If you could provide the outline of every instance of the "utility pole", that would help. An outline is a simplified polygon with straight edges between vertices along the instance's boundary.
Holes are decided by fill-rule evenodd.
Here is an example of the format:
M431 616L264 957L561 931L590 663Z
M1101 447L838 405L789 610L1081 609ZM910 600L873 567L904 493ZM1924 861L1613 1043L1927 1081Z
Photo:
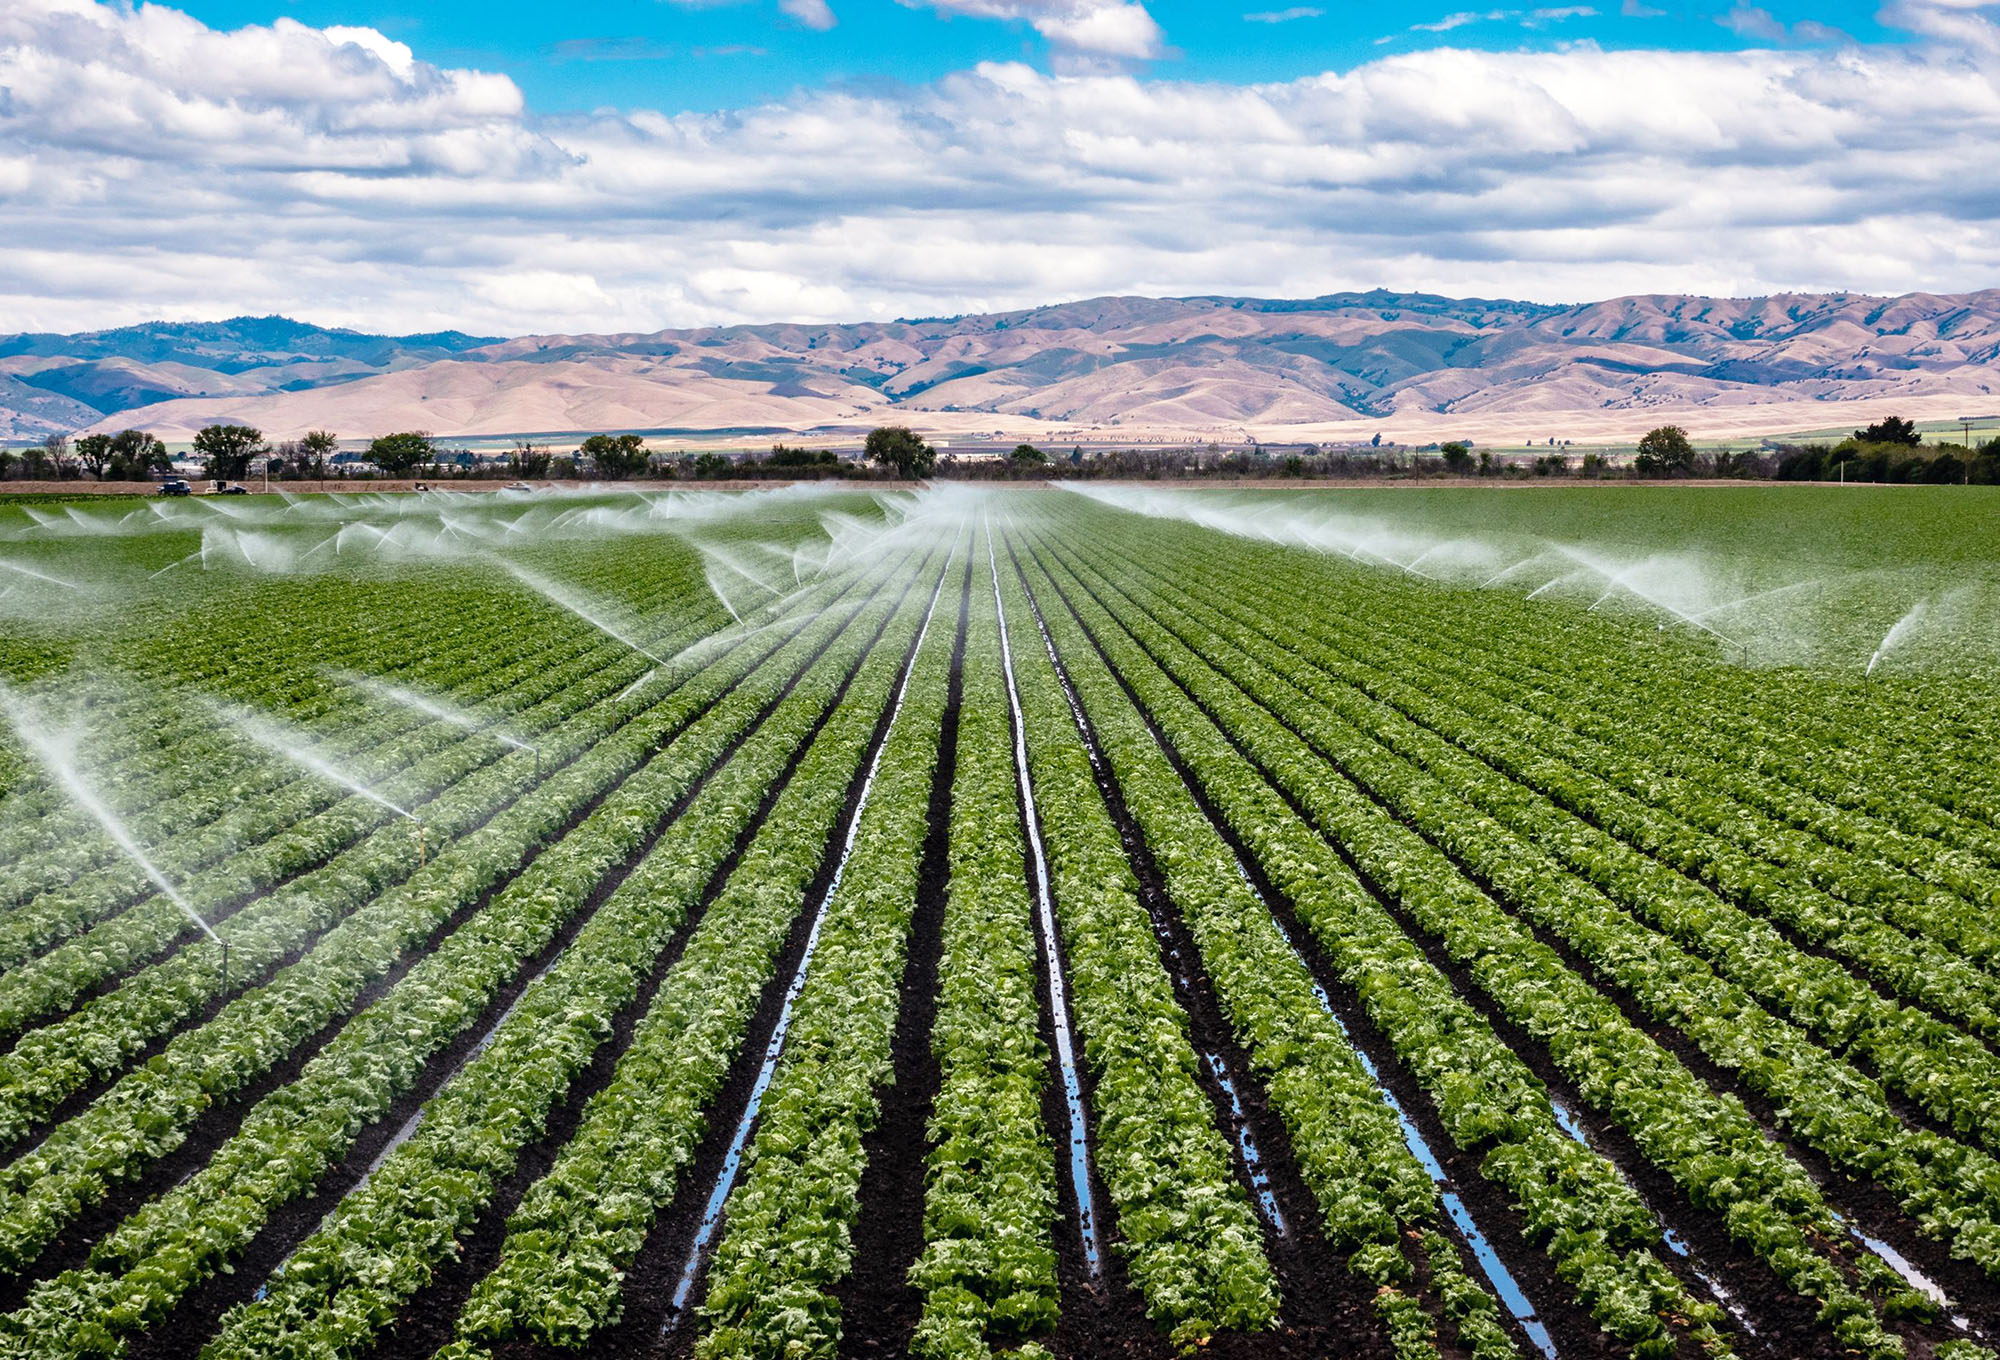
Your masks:
M1957 419L1965 431L1965 450L1964 469L1961 483L1969 485L1969 474L1974 451L1971 442L1971 429L1975 424L1997 418L1990 415L1981 416L1962 416Z

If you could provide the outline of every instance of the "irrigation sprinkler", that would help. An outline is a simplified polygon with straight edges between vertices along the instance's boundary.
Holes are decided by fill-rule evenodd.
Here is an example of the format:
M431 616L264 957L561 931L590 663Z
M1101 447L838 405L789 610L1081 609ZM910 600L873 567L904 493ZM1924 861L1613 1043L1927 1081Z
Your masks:
M653 678L658 673L660 666L656 665L620 691L613 701L614 706L621 704L630 696Z
M417 829L420 868L427 864L427 829L423 819L416 817L412 817Z
M1882 660L1914 629L1926 618L1930 608L1930 599L1927 597L1919 600L1894 623L1877 646L1864 670L1864 684L1871 682L1873 672Z
M665 664L660 658L586 607L563 587L516 564L496 557L492 559L499 567L513 575L532 591L645 658L656 666Z
M0 707L24 747L30 752L77 806L93 818L124 854L159 891L203 934L225 950L225 970L227 946L212 924L154 864L128 828L87 779L76 761L73 735L52 730L35 708L0 680Z

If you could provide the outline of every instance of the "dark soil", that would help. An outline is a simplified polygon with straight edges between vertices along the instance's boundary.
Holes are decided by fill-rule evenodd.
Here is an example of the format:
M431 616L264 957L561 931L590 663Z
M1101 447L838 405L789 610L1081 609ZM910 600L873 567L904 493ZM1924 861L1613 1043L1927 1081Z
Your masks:
M932 1049L948 885L952 790L956 769L963 665L971 580L969 557L960 595L957 628L937 758L927 811L928 825L920 866L917 902L909 936L893 1050L893 1078L879 1093L880 1120L864 1139L865 1168L859 1191L860 1210L853 1231L853 1267L838 1297L843 1327L841 1355L857 1357L903 1355L921 1312L921 1297L907 1281L924 1241L924 1202L928 1120L941 1083L940 1066Z
M1502 1190L1479 1176L1479 1158L1456 1152L1437 1120L1428 1096L1404 1071L1387 1042L1300 925L1291 906L1258 869L1255 860L1233 832L1122 674L1113 667L1112 673L1151 730L1201 810L1230 847L1331 998L1358 1049L1367 1053L1440 1159L1455 1188L1524 1292L1564 1356L1612 1356L1624 1354L1576 1303L1542 1257L1526 1245L1520 1217ZM1447 1218L1438 1229L1454 1241L1459 1236Z
M580 909L565 923L549 946L517 972L515 979L496 994L481 1018L427 1063L418 1082L378 1121L361 1132L341 1162L328 1170L313 1196L281 1205L231 1270L213 1277L189 1293L162 1324L134 1338L129 1354L140 1360L170 1360L197 1352L226 1310L249 1298L365 1174L373 1159L453 1072L527 985L572 942L576 934L705 786L707 780L760 725L823 650L823 645L794 672L778 697L763 708L712 765L666 813L631 857L597 884ZM296 1054L243 1098L227 1107L228 1127L214 1136L185 1144L179 1153L157 1166L156 1194L196 1171L264 1095L293 1079L307 1059ZM377 999L454 928L487 905L503 883L458 913L419 950L411 951L392 974L372 984L350 1015ZM619 787L621 783L577 811L561 831L566 835ZM654 751L663 750L687 726L682 724L658 738ZM339 1031L345 1019L332 1023L317 1040L320 1047ZM703 711L722 701L721 693Z
M625 1310L620 1322L598 1333L586 1353L603 1358L690 1354L699 1329L689 1324L702 1299L703 1279L698 1278L685 1315L670 1316L672 1300L712 1191L727 1170L727 1155L738 1124L740 1113L747 1108L771 1037L782 1014L787 985L801 962L817 911L801 910L779 955L742 1044L711 1109L710 1120L690 1168L672 1201L659 1212L640 1254L627 1269L624 1281ZM802 901L824 908L848 829L858 814L869 765L887 735L894 707L886 702L850 780L843 808L826 843L819 868ZM556 1360L558 1353L534 1343L511 1344L495 1352L505 1360L533 1356L540 1360ZM905 669L914 662L915 639L904 658ZM708 1251L719 1241L726 1226L711 1238ZM696 1267L705 1277L706 1255Z
M1481 1011L1508 1045L1584 1118L1599 1151L1608 1155L1655 1206L1670 1206L1669 1222L1685 1235L1758 1326L1759 1338L1739 1337L1739 1350L1752 1355L1764 1349L1784 1357L1839 1354L1826 1333L1812 1323L1813 1308L1785 1287L1765 1265L1730 1242L1717 1216L1689 1209L1671 1179L1647 1163L1621 1129L1590 1113L1540 1046L1493 1011L1469 975L1399 911L1392 899L1349 858L1349 865L1465 998ZM1889 1241L1948 1290L1977 1325L1992 1331L1991 1306L1983 1303L1985 1288L1973 1270L1947 1259L1936 1244L1917 1238L1888 1195L1872 1183L1841 1185L1840 1206L1871 1231ZM1616 990L1602 993L1618 1004L1629 1021L1665 1046L1715 1089L1732 1090L1734 1078L1708 1061L1686 1037L1652 1022ZM1767 1102L1738 1090L1769 1135L1779 1142L1828 1189L1843 1179L1817 1153L1790 1145L1776 1133L1775 1112ZM1954 1334L1949 1328L1903 1325L1921 1352ZM1559 941L1536 929L1534 933L1582 977L1593 977L1592 969ZM1660 1253L1698 1298L1707 1292L1674 1254ZM1491 885L1453 857L1454 866L1491 896ZM1272 785L1310 826L1311 818L1272 780ZM1396 814L1364 785L1356 785L1386 811ZM1213 719L1214 715L1182 686L1183 692ZM1248 761L1251 757L1231 738L1231 744Z
M1275 1334L1226 1338L1225 1346L1255 1344L1254 1355L1323 1354L1337 1347L1343 1355L1385 1357L1394 1353L1373 1309L1373 1287L1347 1271L1321 1232L1319 1209L1299 1170L1282 1117L1270 1107L1246 1056L1223 1017L1191 932L1180 916L1141 828L1130 812L1094 729L1086 717L1080 724L1100 789L1136 874L1161 947L1161 959L1190 1022L1190 1035L1197 1052L1220 1060L1232 1076L1246 1127L1239 1129L1230 1102L1207 1061L1200 1067L1204 1086L1213 1106L1216 1126L1237 1153L1237 1170L1254 1205L1258 1188L1243 1157L1238 1133L1249 1133L1285 1230L1264 1213L1265 1251L1278 1278L1281 1302L1279 1329ZM1075 698L1066 667L1058 666L1058 679ZM1039 618L1042 607L1030 588L1030 604Z

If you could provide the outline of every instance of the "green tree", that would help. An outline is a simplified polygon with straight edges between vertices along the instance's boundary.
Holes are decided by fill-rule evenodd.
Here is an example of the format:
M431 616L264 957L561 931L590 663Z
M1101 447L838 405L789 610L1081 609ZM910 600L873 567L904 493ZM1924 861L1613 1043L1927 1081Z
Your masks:
M298 443L299 472L323 478L327 462L337 453L338 439L334 432L323 430L311 430Z
M936 461L936 450L906 426L890 426L874 429L866 438L864 450L868 459L880 465L894 468L899 476L908 479L921 479L930 476Z
M1692 471L1695 464L1695 450L1684 428L1675 425L1667 425L1650 430L1638 443L1636 468L1643 477L1683 475Z
M247 473L250 461L263 450L263 437L260 431L250 426L213 424L198 431L193 442L194 451L204 459L206 476L219 480L242 479Z
M111 437L103 434L91 434L79 437L74 444L74 453L83 470L96 480L103 480L111 459Z
M724 455L714 451L705 451L693 458L693 471L697 477L718 478L728 476L733 470L733 465L730 459Z
M548 475L552 461L551 452L545 447L539 447L526 440L518 440L509 454L507 466L510 473L518 478L542 478Z
M425 432L400 432L379 437L371 441L368 452L368 459L385 472L398 476L406 474L415 468L435 461L436 453L431 437Z
M1956 484L1967 479L1967 462L1956 453L1939 453L1917 470L1916 480L1930 484Z
M645 470L648 462L648 454L641 436L634 434L594 434L584 440L579 450L580 454L593 460L599 476L609 479L625 479Z
M1028 467L1042 467L1047 465L1049 458L1040 450L1029 443L1021 443L1014 448L1009 455L1009 462L1017 468Z
M108 448L109 461L108 474L112 480L142 480L154 473L171 470L171 457L164 443L147 431L128 429L110 437Z
M833 467L838 465L838 457L829 449L812 450L802 447L785 445L781 442L773 445L766 462L771 467Z
M53 434L44 439L41 445L29 450L30 477L68 479L76 474L76 462L68 435Z
M1855 431L1855 439L1863 443L1917 446L1922 438L1912 422L1899 417L1891 416L1871 426Z
M1447 471L1457 475L1463 475L1470 471L1474 462L1469 445L1458 441L1451 441L1440 445L1440 453Z

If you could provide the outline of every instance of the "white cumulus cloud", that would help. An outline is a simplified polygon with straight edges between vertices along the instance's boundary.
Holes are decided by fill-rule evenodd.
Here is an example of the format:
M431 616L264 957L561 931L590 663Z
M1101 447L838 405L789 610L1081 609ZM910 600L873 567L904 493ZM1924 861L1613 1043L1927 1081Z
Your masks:
M913 90L824 89L722 113L535 116L506 77L438 66L370 29L316 29L290 21L221 32L171 8L14 0L0 11L0 310L11 328L81 329L141 320L274 312L379 330L598 331L775 319L860 319L1012 307L1102 293L1299 295L1375 286L1571 301L1638 291L1953 290L1990 285L2000 264L2000 68L1991 24L1977 7L1933 6L1908 44L1791 45L1730 52L1421 50L1299 80L1243 86L990 63ZM950 0L966 13L1043 24L1102 55L1142 53L1156 29L1120 30L1116 4L1096 30L1082 7L1011 0Z
M836 24L836 17L826 0L779 0L779 9L808 28L821 31L833 28Z
M1094 57L1137 60L1158 57L1164 50L1162 31L1146 8L1135 0L899 0L912 8L929 8L944 13L992 19L1025 21L1058 49Z

